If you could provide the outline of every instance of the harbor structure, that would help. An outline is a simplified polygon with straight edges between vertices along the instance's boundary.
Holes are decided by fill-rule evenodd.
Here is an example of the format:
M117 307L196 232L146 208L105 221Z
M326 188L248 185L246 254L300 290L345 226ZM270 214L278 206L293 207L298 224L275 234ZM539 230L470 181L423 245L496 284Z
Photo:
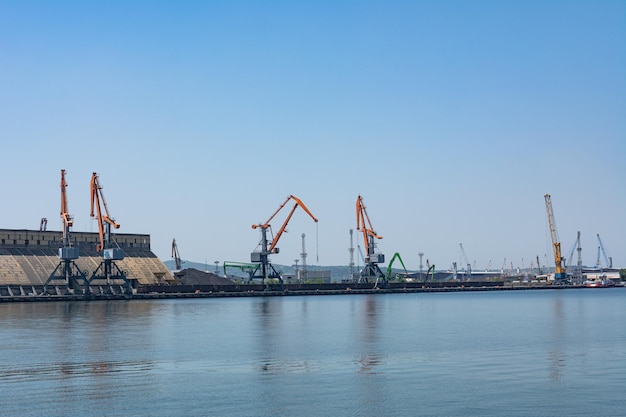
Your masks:
M51 274L59 264L58 252L60 247L65 247L63 231L17 229L0 229L0 287L10 285L22 286L31 292L33 287L37 290L45 285ZM116 261L119 268L123 271L133 287L140 285L160 285L174 283L174 277L164 263L150 249L150 235L121 233L114 236L120 248L124 250L124 258ZM72 231L70 244L80 253L80 257L72 260L83 273L90 274L97 270L103 259L101 252L97 251L99 240L99 233ZM112 285L117 286L125 285L122 281L113 280Z

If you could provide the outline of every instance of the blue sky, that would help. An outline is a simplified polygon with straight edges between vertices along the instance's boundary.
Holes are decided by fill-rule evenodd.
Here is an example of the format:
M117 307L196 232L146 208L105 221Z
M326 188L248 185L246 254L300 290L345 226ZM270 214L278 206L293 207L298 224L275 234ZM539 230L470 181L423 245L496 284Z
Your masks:
M525 265L539 255L542 265L553 263L543 194L551 194L558 231L566 257L581 230L584 264L596 264L598 233L614 265L626 266L624 245L626 193L626 3L622 1L261 1L93 1L0 1L0 132L4 177L0 210L2 228L37 228L41 217L49 218L49 229L60 229L59 206L60 169L67 169L69 207L78 232L98 230L89 216L88 186L92 171L98 173L111 214L122 225L119 232L151 234L153 251L164 260L170 259L172 238L176 238L182 258L198 262L248 261L260 238L250 225L266 221L289 194L299 197L320 221L317 225L300 209L294 215L271 262L291 265L301 252L301 233L305 233L309 264L344 265L349 262L350 229L356 228L355 201L362 194L375 230L384 237L377 246L389 258L398 251L410 269L419 269L419 251L441 270L461 261L460 242L475 268ZM286 217L289 205L271 223L276 232Z

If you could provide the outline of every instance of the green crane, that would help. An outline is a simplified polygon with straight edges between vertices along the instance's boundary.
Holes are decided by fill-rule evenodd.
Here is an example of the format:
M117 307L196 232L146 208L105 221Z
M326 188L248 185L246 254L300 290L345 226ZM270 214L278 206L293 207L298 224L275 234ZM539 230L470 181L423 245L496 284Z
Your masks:
M391 275L392 271L392 265L397 258L400 262L406 274L408 274L408 272L401 257L399 253L395 253L391 259L388 265L385 277L385 280L388 281Z

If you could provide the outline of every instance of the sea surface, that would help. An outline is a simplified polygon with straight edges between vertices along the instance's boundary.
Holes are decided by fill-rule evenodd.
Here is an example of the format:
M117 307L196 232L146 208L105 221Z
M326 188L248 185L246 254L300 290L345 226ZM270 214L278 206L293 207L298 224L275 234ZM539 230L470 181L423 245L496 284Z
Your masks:
M626 416L626 288L474 292L240 298L29 303L0 304L0 416L300 416Z

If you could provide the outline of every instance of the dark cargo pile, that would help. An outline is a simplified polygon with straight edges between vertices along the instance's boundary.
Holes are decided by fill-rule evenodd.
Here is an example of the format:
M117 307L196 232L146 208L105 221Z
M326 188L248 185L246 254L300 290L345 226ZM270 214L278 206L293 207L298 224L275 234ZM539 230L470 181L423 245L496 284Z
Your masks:
M187 268L174 273L175 278L183 285L232 285L233 283L231 280L221 277L213 273L201 271L193 268Z

